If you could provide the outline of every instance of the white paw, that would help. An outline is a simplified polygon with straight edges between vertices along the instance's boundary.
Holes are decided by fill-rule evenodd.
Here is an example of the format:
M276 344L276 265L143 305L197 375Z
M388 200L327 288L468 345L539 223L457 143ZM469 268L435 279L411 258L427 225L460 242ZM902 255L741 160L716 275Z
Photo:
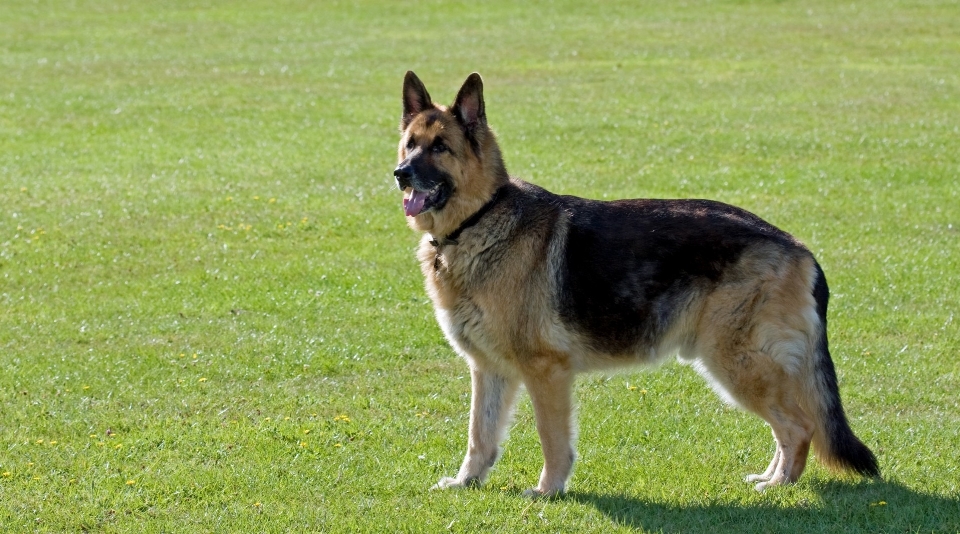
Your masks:
M435 485L430 488L432 490L439 490L453 488L458 488L475 487L479 486L479 479L475 477L466 478L461 480L461 479L450 477L444 477L438 481Z
M544 490L539 488L531 488L523 491L523 496L529 498L533 499L552 498L557 496L563 493L563 488L557 488L548 490Z
M784 477L774 477L768 480L765 480L755 485L755 491L762 492L768 488L788 483Z

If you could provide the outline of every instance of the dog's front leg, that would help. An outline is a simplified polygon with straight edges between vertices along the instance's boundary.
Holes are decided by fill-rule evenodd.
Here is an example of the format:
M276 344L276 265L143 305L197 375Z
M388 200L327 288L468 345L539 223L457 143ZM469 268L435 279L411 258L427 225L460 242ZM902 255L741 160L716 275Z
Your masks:
M500 443L504 437L519 385L519 380L505 377L498 374L473 367L471 372L472 384L472 395L467 452L457 476L453 478L447 477L440 480L433 488L437 489L480 485L500 455Z
M544 457L544 465L538 486L529 490L525 494L532 497L549 496L564 492L566 483L571 473L576 454L573 446L574 434L572 399L572 390L574 374L565 363L552 361L538 367L535 372L526 374L524 381L532 402Z

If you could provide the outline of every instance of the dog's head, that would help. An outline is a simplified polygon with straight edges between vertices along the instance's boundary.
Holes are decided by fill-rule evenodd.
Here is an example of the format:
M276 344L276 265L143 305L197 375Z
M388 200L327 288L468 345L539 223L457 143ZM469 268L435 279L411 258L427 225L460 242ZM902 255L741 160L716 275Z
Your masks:
M404 192L403 205L409 224L415 229L441 236L451 232L489 199L497 188L508 179L496 140L486 121L481 77L475 72L466 79L451 107L434 104L424 85L412 71L407 71L403 87L403 112L400 123L401 135L398 152L399 163L394 172L397 187Z

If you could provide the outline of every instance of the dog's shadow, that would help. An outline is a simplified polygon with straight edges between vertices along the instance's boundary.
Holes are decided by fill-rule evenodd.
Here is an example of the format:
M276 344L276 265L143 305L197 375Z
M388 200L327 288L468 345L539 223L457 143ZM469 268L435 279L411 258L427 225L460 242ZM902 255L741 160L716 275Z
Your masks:
M950 498L919 493L894 482L868 481L855 484L831 482L813 487L822 498L822 502L808 505L763 505L722 503L687 506L641 500L635 497L575 492L566 493L566 499L592 506L617 524L639 530L668 533L705 532L712 534L754 532L960 532L960 497Z

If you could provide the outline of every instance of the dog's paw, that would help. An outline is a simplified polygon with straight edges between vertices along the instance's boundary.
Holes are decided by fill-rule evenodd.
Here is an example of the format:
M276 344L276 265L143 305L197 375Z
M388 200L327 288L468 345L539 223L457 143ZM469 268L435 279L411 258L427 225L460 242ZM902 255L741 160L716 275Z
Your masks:
M754 486L755 490L759 492L762 492L769 488L777 486L789 484L790 482L784 477L773 477L772 479L766 480L761 481Z
M562 488L551 489L549 490L544 490L540 488L531 488L523 491L523 496L534 500L545 499L550 499L558 497L562 495L564 491Z
M477 477L470 477L465 479L461 479L452 477L445 477L441 479L429 489L434 490L440 490L454 488L466 488L477 487L481 484Z

